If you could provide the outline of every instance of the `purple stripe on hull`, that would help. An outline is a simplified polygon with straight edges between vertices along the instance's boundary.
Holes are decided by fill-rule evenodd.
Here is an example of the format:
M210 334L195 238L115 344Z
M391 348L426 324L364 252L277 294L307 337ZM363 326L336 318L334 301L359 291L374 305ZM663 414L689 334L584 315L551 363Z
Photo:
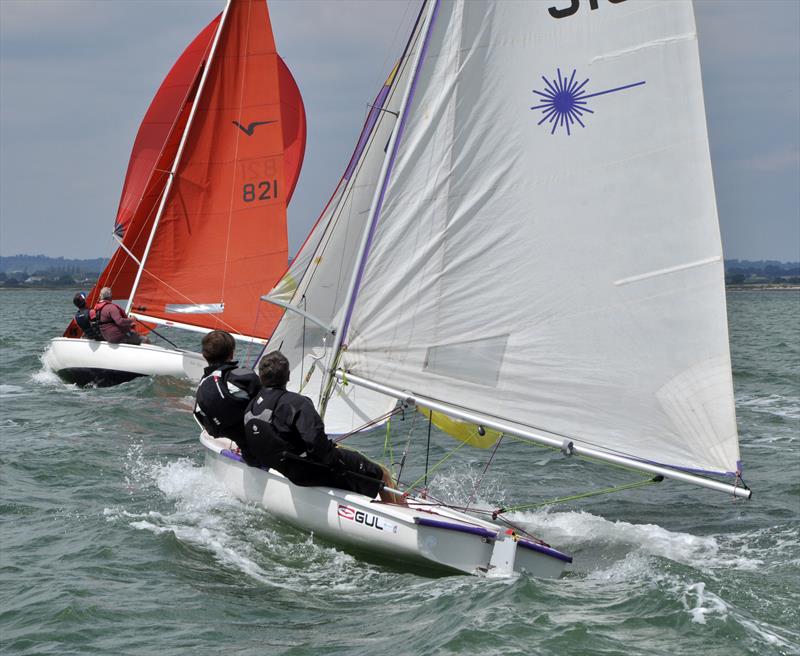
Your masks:
M490 539L496 539L499 533L482 527L473 526L458 524L425 518L415 517L414 520L417 525L426 526L471 534ZM529 541L521 538L518 542L518 546L545 554L567 563L572 563L572 557L562 553L552 548Z
M223 456L238 462L244 462L244 459L238 454L228 449L224 449L219 453Z

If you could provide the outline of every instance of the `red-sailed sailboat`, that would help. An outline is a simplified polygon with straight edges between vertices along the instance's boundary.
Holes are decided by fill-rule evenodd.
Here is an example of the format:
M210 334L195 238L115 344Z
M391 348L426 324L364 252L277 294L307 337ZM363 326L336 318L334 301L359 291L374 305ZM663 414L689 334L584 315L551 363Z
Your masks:
M304 154L306 127L302 98L290 72L276 51L266 0L229 0L224 11L199 33L169 71L145 115L133 147L114 228L118 248L88 296L87 306L96 303L101 287L112 287L116 298L127 298L127 312L137 320L137 330L144 335L159 324L200 332L223 328L240 340L263 343L279 319L281 310L257 302L286 269L288 254L286 209L298 178ZM145 375L169 375L199 379L205 363L198 353L151 345L110 344L81 338L81 330L73 320L61 338L53 339L44 355L45 364L63 379L80 384L114 384Z

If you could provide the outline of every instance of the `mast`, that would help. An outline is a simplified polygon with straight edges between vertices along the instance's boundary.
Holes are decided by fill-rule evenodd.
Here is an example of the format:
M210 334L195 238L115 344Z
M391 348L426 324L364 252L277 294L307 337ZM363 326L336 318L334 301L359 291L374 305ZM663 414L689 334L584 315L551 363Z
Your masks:
M413 98L417 80L426 54L430 36L439 5L439 0L432 0L427 7L428 11L422 28L423 42L416 54L413 65L414 70L404 94L397 121L387 148L387 156L384 160L382 168L372 201L370 215L366 223L356 259L358 263L354 270L345 299L345 310L342 320L335 333L331 366L327 373L320 402L320 414L324 418L326 406L333 389L335 370L349 325L356 298L365 267L372 235L374 228L377 223L390 176L407 116L407 109Z
M562 440L528 431L514 424L501 421L462 409L442 402L415 395L410 391L393 388L350 373L346 373L339 369L334 372L334 376L340 380L346 378L347 382L393 397L412 405L419 405L447 415L496 430L541 445L558 448L567 455L581 455L613 464L626 466L645 472L693 484L746 499L751 497L751 490L738 486L702 477L686 472L575 444L567 438Z
M205 84L217 47L232 1L227 0L203 71L195 98L174 160L169 172L169 176L163 192L157 213L141 261L140 265L133 283L126 307L126 314L130 313L135 295L162 215L173 183L176 171L182 155Z

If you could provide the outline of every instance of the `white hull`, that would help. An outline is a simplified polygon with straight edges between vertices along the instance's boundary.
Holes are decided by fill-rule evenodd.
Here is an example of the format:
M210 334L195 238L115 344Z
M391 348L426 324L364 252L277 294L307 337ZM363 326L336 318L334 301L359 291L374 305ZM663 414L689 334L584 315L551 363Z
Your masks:
M83 385L92 382L102 385L112 385L141 376L169 376L199 381L206 363L200 354L191 352L145 344L140 345L116 344L85 339L65 338L52 339L43 356L44 365L65 380Z
M295 486L279 473L248 466L228 450L231 444L230 440L213 438L202 432L200 440L206 450L206 465L214 474L238 498L261 505L273 515L295 526L342 545L374 554L396 562L435 570L476 574L489 571L495 545L502 541L503 529L496 525L450 509L427 505L423 500L410 498L408 507L382 503L354 493L328 488ZM572 558L549 547L522 539L514 543L513 570L541 578L557 578Z

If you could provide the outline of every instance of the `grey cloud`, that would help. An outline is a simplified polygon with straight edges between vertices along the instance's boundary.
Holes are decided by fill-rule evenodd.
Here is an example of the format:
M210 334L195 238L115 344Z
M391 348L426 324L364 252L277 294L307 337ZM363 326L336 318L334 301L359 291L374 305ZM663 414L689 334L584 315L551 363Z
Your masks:
M53 255L94 257L111 253L110 234L133 138L153 94L180 51L223 6L222 0L23 0L0 0L0 221L2 254L38 251ZM710 138L724 244L727 257L800 259L796 234L800 209L796 157L800 144L800 3L790 0L761 0L754 2L699 0L696 6ZM289 211L291 247L297 247L323 207L347 163L369 104L401 51L419 6L419 2L336 2L332 0L289 2L275 0L269 4L277 44L298 82L306 104L309 132L304 168Z

